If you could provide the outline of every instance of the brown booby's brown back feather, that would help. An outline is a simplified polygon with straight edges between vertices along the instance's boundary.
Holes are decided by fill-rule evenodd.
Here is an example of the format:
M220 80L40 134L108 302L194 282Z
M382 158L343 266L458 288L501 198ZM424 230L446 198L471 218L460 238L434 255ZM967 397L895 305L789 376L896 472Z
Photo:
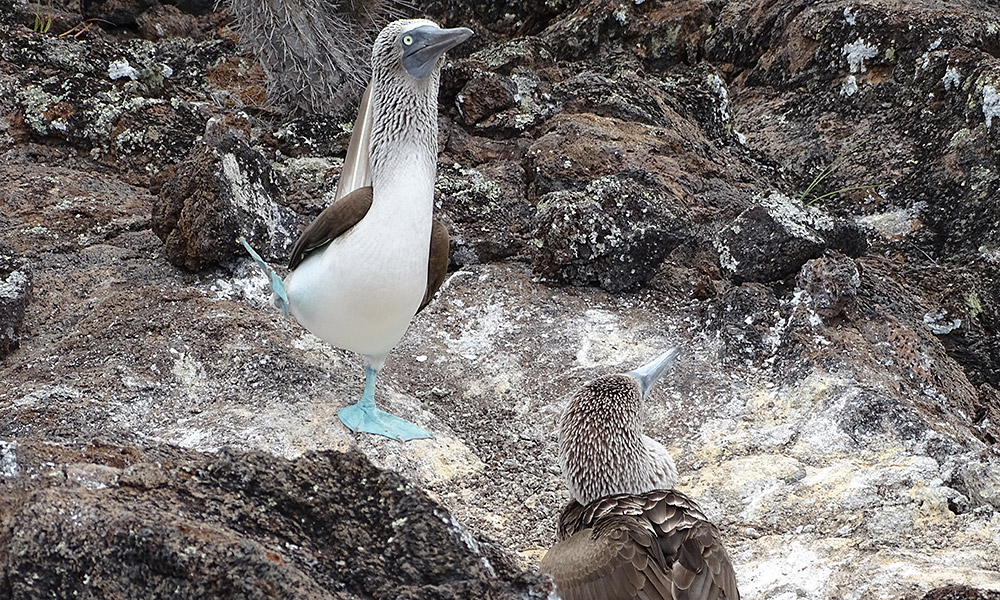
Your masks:
M554 578L557 592L563 600L740 600L732 564L716 529L692 500L675 490L655 490L641 494L625 494L605 497L584 506L572 500L560 517L556 543L541 561L540 569Z

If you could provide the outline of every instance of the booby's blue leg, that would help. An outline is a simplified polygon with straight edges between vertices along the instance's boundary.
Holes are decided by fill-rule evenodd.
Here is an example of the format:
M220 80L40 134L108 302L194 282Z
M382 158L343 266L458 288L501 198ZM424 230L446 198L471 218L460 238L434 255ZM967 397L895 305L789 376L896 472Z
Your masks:
M282 280L266 262L256 253L243 236L237 240L241 242L253 259L270 279L270 285L275 296L274 301L275 306L283 311L287 317L289 313L289 307L288 298Z
M374 394L377 371L366 365L366 381L363 396L356 404L345 407L338 411L338 415L343 423L352 430L381 435L402 441L407 441L415 439L428 439L433 437L429 432L401 418L376 408L374 398Z

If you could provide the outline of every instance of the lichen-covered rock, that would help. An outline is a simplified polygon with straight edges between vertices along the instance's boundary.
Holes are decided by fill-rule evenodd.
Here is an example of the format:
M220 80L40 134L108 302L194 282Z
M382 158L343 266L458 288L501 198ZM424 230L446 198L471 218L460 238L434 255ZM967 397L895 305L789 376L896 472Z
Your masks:
M768 282L780 280L797 272L807 261L818 257L830 246L853 255L858 255L867 248L867 243L858 233L857 229L844 222L839 222L813 207L804 206L779 193L775 192L761 198L720 232L715 242L721 268L737 282L749 281Z
M204 103L193 103L177 90L206 85L204 71L218 56L226 44L217 40L198 43L190 39L174 38L156 43L138 39L116 46L104 37L43 36L19 27L0 37L0 51L21 68L0 83L0 89L15 117L12 124L16 134L47 143L64 143L88 152L129 176L131 180L147 183L162 169L182 159L204 129L204 125L214 108Z
M20 257L10 248L0 244L0 362L4 359L8 354L18 347L22 323L28 300L31 280L27 262Z
M534 208L523 198L524 172L517 163L503 163L501 167L489 165L480 169L443 165L439 167L436 187L443 214L447 215L453 249L452 261L457 266L492 262L526 252L525 239L530 233L534 223Z
M722 8L706 46L710 60L739 75L732 95L735 127L770 160L800 177L802 190L824 168L835 162L842 163L817 187L818 194L858 186L875 186L876 191L858 190L823 200L857 214L876 214L918 206L922 230L910 238L931 255L943 247L964 253L997 246L1000 234L996 227L998 175L981 165L998 161L996 106L991 100L1000 66L990 49L993 25L1000 16L998 8L967 0L951 2L947 7L885 1L859 6L838 3L817 4L800 0L788 0L764 6L751 2L727 2ZM792 115L793 119L774 119L774 115ZM965 19L973 11L982 18Z
M834 252L806 262L801 268L796 280L796 288L804 292L806 300L818 316L824 319L832 319L842 315L853 313L856 308L857 293L861 282L859 272L856 263L844 255Z
M574 285L595 284L606 290L617 292L637 288L651 279L664 257L682 241L683 235L678 224L663 224L652 217L652 204L641 196L641 183L623 178L597 180L583 192L552 192L541 197L539 202L535 238L538 244L535 268L540 273Z
M495 113L515 105L518 90L517 85L509 78L493 73L481 73L467 82L459 94L456 103L459 110L459 118L462 123L468 125L475 125Z
M357 453L323 452L288 461L260 453L229 451L208 455L166 447L142 449L99 441L84 445L57 446L27 441L0 441L0 517L6 525L0 533L1 596L28 599L93 595L151 598L222 598L273 597L304 599L346 598L544 598L545 586L539 577L519 572L507 556L473 536L445 510L396 474L379 470Z
M636 288L650 280L662 260L673 248L694 235L691 216L684 206L689 197L681 179L679 160L670 153L677 136L662 129L589 114L555 116L544 134L528 150L532 191L537 198L535 270L557 280L578 285L596 284L606 289L618 291Z
M242 235L264 256L278 258L287 246L291 235L290 226L295 220L277 202L283 199L282 187L269 163L262 155L247 144L237 132L226 132L215 136L210 136L181 163L162 187L153 208L152 229L164 241L167 258L175 265L193 271L224 263L245 252L237 240Z
M558 102L552 97L553 56L548 47L536 38L517 38L506 43L481 49L467 57L448 61L442 71L441 99L443 106L462 123L480 132L503 138L521 135L542 123L558 111Z

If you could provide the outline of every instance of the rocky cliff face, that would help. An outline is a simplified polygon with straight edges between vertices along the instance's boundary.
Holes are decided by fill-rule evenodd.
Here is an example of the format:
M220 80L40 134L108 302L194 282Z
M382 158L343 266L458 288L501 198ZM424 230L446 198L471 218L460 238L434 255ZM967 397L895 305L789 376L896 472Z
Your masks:
M266 81L253 57L241 54L226 10L177 4L59 3L0 8L0 355L0 477L0 598L166 594L167 588L228 597L517 597L544 594L545 583L528 574L552 540L555 519L567 495L556 468L555 429L564 394L593 376L634 367L671 344L683 346L682 362L648 401L647 432L670 447L681 471L680 488L703 504L730 546L744 598L879 598L930 597L981 598L1000 588L1000 134L1000 8L981 2L685 2L570 0L493 5L437 0L419 8L443 24L471 26L479 35L452 55L442 81L438 208L453 233L452 273L437 301L417 317L380 378L380 402L438 435L405 445L346 432L334 413L361 392L360 359L325 345L268 307L263 278L232 240L244 230L278 263L298 229L330 199L351 125L333 117L288 118L263 102Z

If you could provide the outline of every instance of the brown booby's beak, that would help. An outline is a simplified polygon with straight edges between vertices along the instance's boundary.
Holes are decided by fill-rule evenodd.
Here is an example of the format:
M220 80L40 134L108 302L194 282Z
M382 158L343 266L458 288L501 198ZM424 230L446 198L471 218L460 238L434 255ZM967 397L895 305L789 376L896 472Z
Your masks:
M660 377L674 365L680 352L680 347L674 347L654 359L645 365L627 373L639 381L641 389L643 399Z

